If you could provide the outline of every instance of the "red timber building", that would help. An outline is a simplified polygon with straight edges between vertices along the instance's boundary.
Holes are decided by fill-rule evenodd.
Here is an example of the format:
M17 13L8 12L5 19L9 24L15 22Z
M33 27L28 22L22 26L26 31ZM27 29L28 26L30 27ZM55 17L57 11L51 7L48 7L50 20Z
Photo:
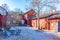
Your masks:
M0 27L5 26L6 22L6 15L7 11L5 9L0 6Z
M32 24L31 20L32 22L32 18L36 17L36 12L32 9L30 10L24 14L25 21L25 25L26 24L30 26L33 26L30 24Z
M40 28L43 30L49 30L53 31L60 32L60 12L58 11L51 13L42 15L39 19L40 19ZM33 18L32 21L32 26L36 28L38 28L38 19L37 18Z
M0 13L0 28L2 25L2 15Z

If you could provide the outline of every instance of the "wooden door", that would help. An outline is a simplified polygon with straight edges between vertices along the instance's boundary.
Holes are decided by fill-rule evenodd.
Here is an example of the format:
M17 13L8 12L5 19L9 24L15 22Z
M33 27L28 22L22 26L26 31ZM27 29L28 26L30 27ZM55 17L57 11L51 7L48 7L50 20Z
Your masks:
M58 24L59 26L58 22L55 22L55 32L58 32Z
M60 20L58 23L58 32L60 32Z

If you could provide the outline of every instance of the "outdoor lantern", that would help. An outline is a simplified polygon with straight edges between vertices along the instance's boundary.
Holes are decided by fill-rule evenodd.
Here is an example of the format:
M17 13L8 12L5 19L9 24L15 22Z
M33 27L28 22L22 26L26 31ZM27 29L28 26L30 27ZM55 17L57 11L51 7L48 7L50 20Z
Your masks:
M52 11L55 12L55 10Z
M53 26L53 23L50 24Z

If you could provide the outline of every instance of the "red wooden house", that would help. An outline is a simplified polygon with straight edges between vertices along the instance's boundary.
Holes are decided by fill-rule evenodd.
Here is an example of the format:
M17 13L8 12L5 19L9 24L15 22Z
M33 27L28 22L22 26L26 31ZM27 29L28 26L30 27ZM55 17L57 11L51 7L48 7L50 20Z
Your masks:
M31 26L31 19L35 17L36 17L36 12L32 9L30 10L24 14L24 15L26 22L25 21L26 24Z
M54 15L48 18L49 22L50 30L57 31L55 32L60 32L60 13L57 13L57 15Z
M2 27L2 15L0 13L0 27Z
M5 8L4 10L4 8L0 6L0 27L5 26L5 24L6 14L7 12Z
M48 24L49 22L48 23L48 18L46 17L49 17L53 15L54 14L43 14L45 15L41 15L39 19L40 19L40 27L41 29L45 29L49 30ZM38 18L33 18L32 21L32 26L38 29Z
M49 30L56 31L56 30L60 31L59 29L60 27L59 28L60 24L59 26L60 22L60 17L59 12L53 12L55 13L46 14L41 16L40 19L40 28L45 30ZM37 18L33 18L32 21L32 25L33 27L38 29L38 19ZM57 26L59 27L56 27Z

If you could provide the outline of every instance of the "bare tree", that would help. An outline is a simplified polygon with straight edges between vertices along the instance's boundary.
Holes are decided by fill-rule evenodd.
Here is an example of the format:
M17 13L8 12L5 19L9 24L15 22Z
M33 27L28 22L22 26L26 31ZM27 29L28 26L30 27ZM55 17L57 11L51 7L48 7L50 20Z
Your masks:
M20 8L16 8L15 7L14 12L19 12L17 13L23 14L23 12Z
M3 7L3 8L7 10L5 11L9 11L10 10L8 5L6 4L2 4L1 7Z
M49 7L53 9L51 10L56 10L55 6L51 4L55 3L53 4L60 3L59 0L30 0L31 4L29 5L33 5L30 7L34 7L32 8L37 10L37 14L38 22L38 29L40 29L40 22L39 18L41 14L41 10L44 6L48 6ZM29 0L27 0L27 1L28 1ZM40 14L40 15L39 16L39 14Z
M20 12L21 11L20 8L15 8L14 11L16 12Z

